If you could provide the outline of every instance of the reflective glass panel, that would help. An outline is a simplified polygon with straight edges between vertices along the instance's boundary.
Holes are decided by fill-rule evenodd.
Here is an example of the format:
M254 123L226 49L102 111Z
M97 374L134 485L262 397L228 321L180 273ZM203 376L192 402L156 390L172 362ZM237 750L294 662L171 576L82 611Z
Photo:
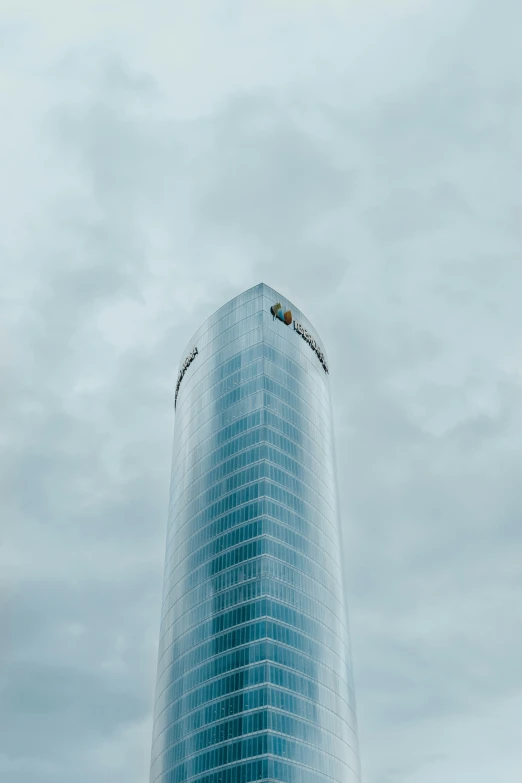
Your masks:
M360 779L356 713L340 551L339 520L327 354L313 326L299 310L271 288L261 284L228 302L199 328L181 358L178 382L150 779L151 783L248 783L256 780L292 783L354 783ZM290 325L271 313L274 304L293 314Z

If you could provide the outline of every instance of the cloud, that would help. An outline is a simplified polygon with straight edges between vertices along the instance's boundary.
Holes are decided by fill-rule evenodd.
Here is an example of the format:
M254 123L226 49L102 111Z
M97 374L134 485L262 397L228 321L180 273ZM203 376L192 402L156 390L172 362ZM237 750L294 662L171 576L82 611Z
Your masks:
M520 192L516 176L522 116L516 32L520 26L518 4L383 3L366 10L358 3L299 6L266 4L265 10L218 2L185 9L129 3L127 8L111 2L103 28L90 13L94 5L63 12L53 30L34 3L17 3L13 24L0 40L20 40L1 55L14 66L0 156L5 177L0 189L7 229L0 240L3 279L0 351L2 518L2 673L0 775L9 783L144 779L148 767L168 490L175 376L182 349L200 323L229 298L263 279L297 303L317 326L330 358L364 779L368 783L490 780L493 766L511 781L520 773L519 743L510 728L520 722L522 638L515 620L520 602L520 306Z

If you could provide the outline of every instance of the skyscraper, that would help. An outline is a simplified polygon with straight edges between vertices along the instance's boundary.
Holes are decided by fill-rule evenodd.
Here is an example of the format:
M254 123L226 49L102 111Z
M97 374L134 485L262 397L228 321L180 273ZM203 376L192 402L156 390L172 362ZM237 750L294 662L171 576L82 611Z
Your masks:
M359 779L357 727L343 584L335 462L327 358L316 331L301 312L277 292L262 283L228 302L202 325L188 345L182 359L175 392L176 412L150 782L159 783L247 783L258 780L303 783L353 783Z

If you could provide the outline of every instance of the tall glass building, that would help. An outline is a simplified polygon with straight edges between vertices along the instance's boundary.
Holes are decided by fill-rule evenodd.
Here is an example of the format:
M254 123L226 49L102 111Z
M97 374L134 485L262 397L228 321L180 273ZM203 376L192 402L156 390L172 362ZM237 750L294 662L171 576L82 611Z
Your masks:
M176 386L176 413L150 781L154 783L249 783L253 781L304 783L352 783L359 780L357 727L343 581L328 361L317 332L303 314L279 293L261 283L227 303L200 327L184 352Z

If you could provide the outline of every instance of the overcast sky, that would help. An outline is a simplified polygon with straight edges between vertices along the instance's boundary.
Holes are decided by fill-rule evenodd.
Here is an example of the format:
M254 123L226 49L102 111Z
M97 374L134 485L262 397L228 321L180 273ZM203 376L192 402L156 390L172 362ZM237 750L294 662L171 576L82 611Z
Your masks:
M168 0L0 0L0 499L0 780L5 783L143 783L148 779L177 368L182 349L199 324L227 300L260 281L278 289L306 313L325 342L330 361L364 783L513 783L522 779L522 66L520 0Z

